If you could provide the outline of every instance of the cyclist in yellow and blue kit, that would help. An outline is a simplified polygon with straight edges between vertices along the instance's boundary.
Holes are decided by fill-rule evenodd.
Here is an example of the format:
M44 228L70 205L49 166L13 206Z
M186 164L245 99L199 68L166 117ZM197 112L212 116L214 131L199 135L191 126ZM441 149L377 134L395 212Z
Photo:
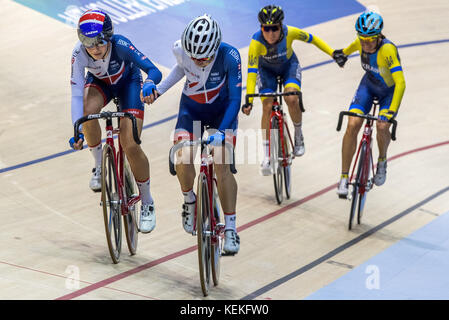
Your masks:
M305 152L303 135L301 130L302 120L302 114L300 106L302 106L301 83L301 67L297 57L292 48L292 41L299 40L313 44L331 57L334 50L321 39L298 28L283 24L284 13L280 6L268 5L261 9L258 15L261 29L253 35L249 48L247 88L247 95L255 92L256 80L258 85L259 93L275 92L277 88L276 77L281 76L284 82L284 92L299 91L300 95L286 96L285 100L288 107L290 116L295 128L295 141L294 152L295 156L302 156ZM263 106L263 112L261 126L265 133L263 144L264 146L265 157L261 165L261 175L271 175L271 169L269 155L269 126L271 109L273 98L262 98ZM245 114L250 115L253 99L251 98L248 105L243 105L242 110Z
M405 90L405 81L397 47L382 34L383 20L379 14L372 12L365 12L358 17L355 26L358 35L354 42L344 49L334 51L333 58L342 66L349 55L357 50L360 51L362 67L366 72L362 79L350 106L349 111L361 114L369 114L374 97L378 97L380 106L379 117L381 121L377 121L377 140L379 151L379 156L376 173L374 177L374 183L379 186L385 183L386 177L386 168L387 164L386 157L387 149L391 139L389 129L391 125L388 121L396 116ZM356 149L357 135L363 123L363 118L349 117L348 126L343 139L342 152L342 172L337 192L340 197L348 196L348 175L351 162Z

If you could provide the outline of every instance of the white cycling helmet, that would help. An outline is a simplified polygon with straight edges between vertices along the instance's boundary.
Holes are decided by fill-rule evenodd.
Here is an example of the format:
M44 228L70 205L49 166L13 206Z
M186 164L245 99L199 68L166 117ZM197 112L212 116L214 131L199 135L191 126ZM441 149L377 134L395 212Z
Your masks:
M208 15L206 14L192 20L187 26L184 31L181 38L182 46L187 55L192 58L199 59L212 57L216 52L221 42L221 32L217 22Z

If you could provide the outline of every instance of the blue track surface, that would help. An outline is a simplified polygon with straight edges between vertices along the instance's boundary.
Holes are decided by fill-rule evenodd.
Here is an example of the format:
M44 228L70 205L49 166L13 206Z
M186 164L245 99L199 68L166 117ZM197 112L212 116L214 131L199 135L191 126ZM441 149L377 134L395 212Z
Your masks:
M271 1L245 0L138 0L131 1L127 0L92 1L86 0L14 0L17 2L63 22L74 25L78 19L79 15L87 9L95 7L102 8L112 16L116 33L122 34L130 39L136 47L152 60L169 68L176 62L170 50L174 42L179 39L187 23L195 17L206 13L211 14L219 23L221 27L224 41L238 48L248 47L252 35L259 29L257 14L261 7L271 3ZM365 7L354 0L303 0L299 1L277 0L276 4L282 6L285 12L285 23L302 28L364 11ZM322 38L326 40L326 35L322 34Z
M390 247L384 251L330 284L306 298L310 300L347 299L354 300L358 299L369 300L403 300L407 299L420 300L449 300L449 278L447 274L449 267L449 214L445 213L430 223Z

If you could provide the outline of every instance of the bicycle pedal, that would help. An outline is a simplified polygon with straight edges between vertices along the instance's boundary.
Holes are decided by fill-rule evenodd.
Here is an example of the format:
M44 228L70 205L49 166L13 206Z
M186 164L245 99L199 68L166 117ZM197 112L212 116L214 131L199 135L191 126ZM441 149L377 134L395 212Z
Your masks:
M227 251L222 251L221 254L221 256L235 256L236 253L226 252Z
M341 199L345 199L344 200L348 199L348 195L339 195L337 196Z

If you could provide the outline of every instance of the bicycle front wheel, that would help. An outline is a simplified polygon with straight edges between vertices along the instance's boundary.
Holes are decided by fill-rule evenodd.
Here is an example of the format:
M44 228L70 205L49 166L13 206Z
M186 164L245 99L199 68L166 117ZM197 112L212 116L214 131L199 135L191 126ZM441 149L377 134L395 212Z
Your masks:
M362 217L364 208L366 203L367 193L369 190L368 184L370 180L371 173L372 159L370 150L368 150L365 143L362 147L362 151L365 156L365 160L362 168L361 181L361 186L363 186L359 192L360 192L358 208L358 212L357 221L360 225Z
M352 228L352 224L354 218L357 207L357 205L359 202L360 195L361 179L364 163L365 162L366 146L365 141L362 146L361 151L359 156L359 160L357 172L355 180L353 184L352 197L351 208L349 220L349 230L353 229ZM360 205L359 203L359 207L360 209Z
M214 285L216 286L219 284L220 270L220 259L222 254L224 241L224 235L220 228L221 221L223 220L221 205L217 190L216 181L214 178L213 185L213 196L212 198L213 202L213 206L215 221L214 240L211 245L211 259L212 277Z
M206 175L204 173L200 173L198 180L197 193L197 218L196 222L198 250L198 255L200 279L202 291L204 296L207 296L209 291L210 285L211 263L211 225L209 199L208 184Z
M283 189L282 191L283 183L283 168L279 162L280 154L282 158L282 153L280 137L279 123L277 117L273 117L271 120L270 141L270 163L272 168L274 187L276 199L278 204L281 204L283 200Z
M128 214L123 216L125 231L126 238L129 251L131 255L135 255L137 250L138 238L138 221L140 214L140 205L141 201L136 202L129 206L129 201L137 197L139 193L136 182L128 163L125 157L124 159L124 170L125 190L125 194L127 198L128 210Z
M106 143L103 150L102 169L102 195L101 197L107 242L109 250L113 263L118 263L120 258L122 236L121 213L120 192L118 184L117 175L118 174L113 151L111 146Z
M289 142L289 138L287 134L286 135L287 130L286 126L288 125L285 121L284 123L284 150L287 164L283 167L284 183L285 187L286 199L290 199L291 195L291 171L292 153L291 146ZM281 149L281 153L282 155L282 151Z

